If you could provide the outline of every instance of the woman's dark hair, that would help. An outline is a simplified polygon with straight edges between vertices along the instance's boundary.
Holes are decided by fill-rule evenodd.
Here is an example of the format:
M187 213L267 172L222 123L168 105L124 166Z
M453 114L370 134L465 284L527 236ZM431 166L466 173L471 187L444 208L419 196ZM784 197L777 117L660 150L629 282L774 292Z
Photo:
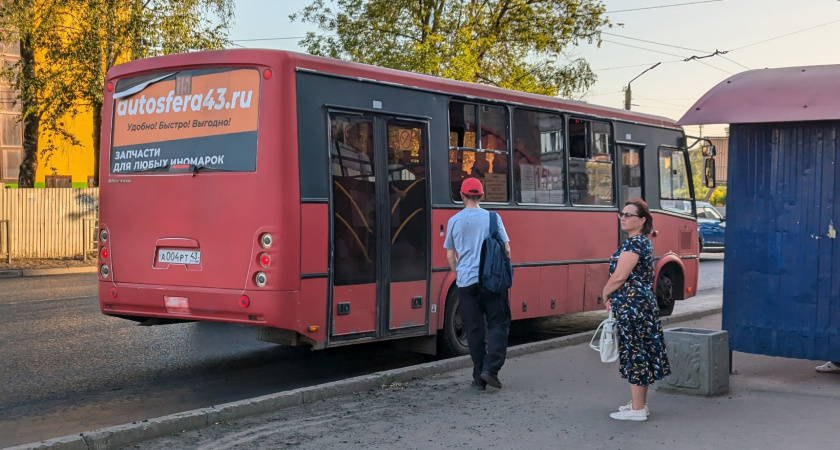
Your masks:
M650 234L653 228L653 218L647 205L645 201L641 199L637 198L629 200L625 203L625 206L629 205L633 205L636 207L639 218L645 219L644 223L641 230L643 234Z

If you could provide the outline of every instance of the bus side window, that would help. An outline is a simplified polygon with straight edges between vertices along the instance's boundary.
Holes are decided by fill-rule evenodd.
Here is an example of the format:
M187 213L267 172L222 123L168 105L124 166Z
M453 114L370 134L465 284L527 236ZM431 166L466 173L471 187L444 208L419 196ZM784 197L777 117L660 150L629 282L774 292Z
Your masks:
M449 137L450 144L449 155L451 198L456 201L461 201L459 192L461 183L465 178L474 177L481 181L485 188L485 202L508 202L509 155L507 149L508 145L507 126L507 113L504 107L474 104L456 101L451 101L449 107Z
M572 184L571 190L573 204L580 205L586 205L609 206L615 203L613 192L613 154L611 142L611 129L609 123L579 119L569 119L570 160L569 167L571 179L576 182Z
M565 176L565 157L563 133L563 121L561 115L532 111L518 108L514 111L515 195L517 202L561 205L566 203Z

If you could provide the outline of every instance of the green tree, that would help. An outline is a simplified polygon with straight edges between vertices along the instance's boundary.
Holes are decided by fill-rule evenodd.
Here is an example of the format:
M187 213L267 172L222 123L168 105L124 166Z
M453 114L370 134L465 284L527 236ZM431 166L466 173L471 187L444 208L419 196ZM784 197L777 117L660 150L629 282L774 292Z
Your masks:
M487 1L465 0L335 0L328 3L324 0L314 0L299 13L291 15L291 19L317 25L325 34L308 33L300 43L312 54L353 61L540 94L569 96L592 85L596 78L585 59L567 56L566 49L581 42L600 44L600 30L611 25L605 14L605 6L598 0L505 0Z
M20 186L32 186L39 136L46 136L42 152L47 156L56 150L59 139L78 147L79 141L66 120L88 109L93 114L94 180L98 186L98 175L104 80L109 69L119 63L146 57L199 50L223 48L228 41L226 33L233 20L234 0L8 0L0 9L0 23L7 32L0 35L5 43L19 37L21 44L21 61L4 73L19 92L24 108L24 162L21 167ZM36 63L34 58L43 58L44 64Z

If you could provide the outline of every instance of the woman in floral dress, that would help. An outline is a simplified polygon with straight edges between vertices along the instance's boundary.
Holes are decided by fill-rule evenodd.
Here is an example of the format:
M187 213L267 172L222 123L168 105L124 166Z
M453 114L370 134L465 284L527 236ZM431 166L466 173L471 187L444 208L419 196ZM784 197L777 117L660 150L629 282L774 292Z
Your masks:
M629 237L612 256L610 262L610 278L603 290L602 297L606 299L606 308L612 310L616 318L619 355L619 373L629 381L632 400L609 417L620 420L645 421L650 413L646 403L648 386L670 374L670 367L666 352L657 301L653 291L654 271L654 258L652 245L648 236L652 229L652 217L645 202L639 198L627 202L619 214L622 230L628 233Z

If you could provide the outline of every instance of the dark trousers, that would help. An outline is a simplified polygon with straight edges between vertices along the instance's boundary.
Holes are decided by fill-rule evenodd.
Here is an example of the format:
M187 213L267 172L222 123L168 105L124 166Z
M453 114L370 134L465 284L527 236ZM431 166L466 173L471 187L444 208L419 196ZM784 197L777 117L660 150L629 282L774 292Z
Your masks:
M476 382L483 385L484 381L480 377L482 372L497 374L505 362L511 318L510 308L507 293L495 294L484 292L477 283L467 287L459 288L459 312L463 320L467 335L469 351L474 364L473 377ZM485 341L485 325L486 327L486 344Z

